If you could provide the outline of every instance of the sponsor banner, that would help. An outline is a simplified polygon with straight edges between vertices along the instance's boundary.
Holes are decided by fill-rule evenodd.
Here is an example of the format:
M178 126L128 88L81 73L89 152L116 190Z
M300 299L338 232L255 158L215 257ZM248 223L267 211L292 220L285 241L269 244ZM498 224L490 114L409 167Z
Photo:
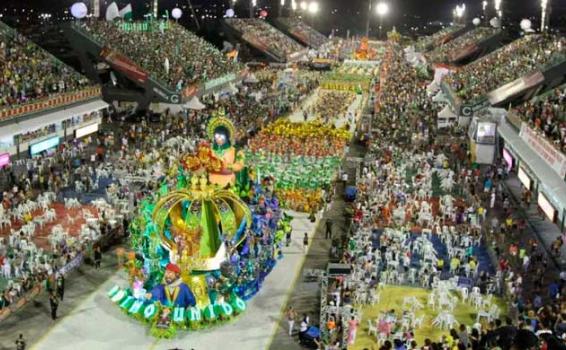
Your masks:
M58 146L60 142L60 138L59 136L55 136L31 145L30 148L30 153L32 156L47 150L54 148Z
M538 197L537 204L549 219L550 221L554 222L554 221L556 217L556 212L557 212L554 207L542 192L539 192Z
M558 150L548 141L542 136L529 127L526 123L523 123L520 131L520 136L530 147L540 157L563 179L566 175L566 156Z
M509 98L516 95L541 83L544 81L544 75L540 72L536 72L525 77L517 79L498 88L488 93L487 97L491 105L495 105L505 101Z
M60 269L58 271L59 274L65 275L67 274L74 269L78 267L82 264L84 257L82 253L79 253L76 257L72 259L69 263L65 265Z
M209 90L225 84L235 80L237 76L233 73L229 73L221 77L205 82L204 86L205 90Z
M98 123L94 123L87 126L82 127L75 130L75 138L80 138L89 135L98 131L99 129L99 125Z
M124 74L130 78L142 84L148 80L148 73L141 68L136 64L125 56L116 52L106 46L101 52L100 55L105 61L111 65L116 69Z

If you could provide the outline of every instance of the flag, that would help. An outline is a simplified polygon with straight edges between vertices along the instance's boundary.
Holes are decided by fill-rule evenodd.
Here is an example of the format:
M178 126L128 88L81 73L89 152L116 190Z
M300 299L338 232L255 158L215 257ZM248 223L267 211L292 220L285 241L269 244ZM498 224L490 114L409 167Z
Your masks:
M119 11L119 16L123 18L125 20L132 20L133 15L132 8L131 4L126 5L123 9Z
M164 68L166 72L166 74L169 74L170 67L170 63L168 58L165 58L164 67Z
M112 21L117 18L120 17L119 12L119 10L117 4L114 2L113 2L107 7L106 14L106 20L108 21Z

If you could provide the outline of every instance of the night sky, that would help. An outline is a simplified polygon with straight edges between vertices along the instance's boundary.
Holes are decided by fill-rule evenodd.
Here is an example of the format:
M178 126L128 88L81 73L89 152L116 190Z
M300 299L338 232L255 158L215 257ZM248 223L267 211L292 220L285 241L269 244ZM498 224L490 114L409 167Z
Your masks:
M395 26L402 31L404 27L418 26L422 28L432 21L440 21L446 23L452 20L452 10L457 4L466 3L468 20L481 15L481 0L385 0L391 5L391 12L384 24L388 26ZM307 21L323 32L328 32L332 29L350 29L354 32L364 30L368 5L368 0L318 0L320 7L320 11L316 17L306 17ZM62 14L75 0L1 0L0 11L6 17L13 17L15 13L20 17L26 17L30 15L30 9L34 9L36 15L38 11ZM504 15L514 22L528 16L536 22L540 15L539 0L502 0ZM208 26L214 26L213 12L217 17L223 14L230 0L192 0L193 6L199 10L198 17L202 15L206 8L211 17L204 20ZM177 6L181 7L185 12L182 22L188 26L192 24L187 6L188 0L159 0L160 8L169 10ZM120 8L131 1L136 17L141 16L149 11L151 0L116 0ZM566 13L566 0L550 0L553 6L552 20L557 24L563 22L562 18ZM267 9L271 15L276 15L280 0L257 0L258 7ZM247 6L250 0L237 0L236 13L242 17L247 17L249 12ZM489 0L488 9L493 10L493 0ZM378 19L375 15L371 26L376 26ZM101 0L102 4L112 2L108 0ZM21 8L26 8L27 12L20 12ZM493 13L488 13L488 17L494 17ZM289 7L291 0L285 0ZM93 0L86 0L87 5Z

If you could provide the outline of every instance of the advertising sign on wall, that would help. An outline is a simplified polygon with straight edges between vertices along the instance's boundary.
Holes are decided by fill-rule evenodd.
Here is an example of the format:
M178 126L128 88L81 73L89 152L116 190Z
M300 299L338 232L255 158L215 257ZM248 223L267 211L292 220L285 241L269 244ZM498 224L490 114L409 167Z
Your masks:
M60 137L56 136L31 145L30 148L30 153L32 156L40 153L44 151L58 146L60 141Z
M503 157L506 163L507 172L510 172L513 167L514 163L514 158L506 148L503 148Z
M107 62L117 70L121 72L132 79L137 81L143 84L148 80L148 73L141 68L132 61L123 55L109 48L106 47L101 50L100 56Z
M549 218L553 223L556 217L556 210L553 205L549 202L545 195L541 192L539 192L538 199L537 201L538 205L548 218Z
M530 190L532 185L532 181L528 175L526 173L521 167L519 167L518 172L518 177L520 181L523 185L526 188Z
M0 155L0 168L2 168L10 164L10 154L8 153L3 153L1 154Z
M95 123L75 130L75 138L80 138L91 134L97 132L99 128L99 124L97 123Z

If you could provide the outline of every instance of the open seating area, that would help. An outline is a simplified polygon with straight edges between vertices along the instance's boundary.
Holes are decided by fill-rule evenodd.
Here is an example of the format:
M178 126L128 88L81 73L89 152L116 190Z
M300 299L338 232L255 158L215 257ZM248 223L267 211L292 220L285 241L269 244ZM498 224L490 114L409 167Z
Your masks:
M555 55L563 55L566 51L566 41L564 37L548 35L533 34L525 36L460 69L444 78L462 100L472 100L483 96L494 89L524 76L535 71L552 60Z
M285 17L277 19L281 22L287 27L289 32L293 35L299 38L303 41L316 48L320 47L330 40L325 36L320 33L300 19L292 17Z
M538 97L526 102L515 109L516 113L535 130L541 133L553 144L564 153L566 153L566 86L562 86L542 96Z
M450 61L454 55L457 55L470 46L478 43L496 34L500 30L489 27L478 27L454 39L438 47L432 51L426 54L427 60L433 63L446 63Z
M156 79L179 91L193 84L199 84L228 74L237 72L241 69L240 65L224 56L216 47L177 24L171 21L165 29L161 30L157 28L145 31L124 30L120 21L109 22L105 21L91 21L80 23L86 31L92 35L95 40L125 55Z
M288 58L292 55L304 49L301 45L292 39L285 35L280 31L262 19L251 18L253 19L230 18L225 21L236 30L241 33L244 39L252 43L260 46L279 57L284 58Z
M444 43L444 41L449 39L451 35L464 27L457 25L452 25L454 26L449 26L438 31L431 35L421 37L416 41L415 45L416 49L421 51L426 50L432 45L440 45Z
M79 91L94 86L87 79L17 32L0 22L0 110L14 107L35 102L45 98L66 93Z

